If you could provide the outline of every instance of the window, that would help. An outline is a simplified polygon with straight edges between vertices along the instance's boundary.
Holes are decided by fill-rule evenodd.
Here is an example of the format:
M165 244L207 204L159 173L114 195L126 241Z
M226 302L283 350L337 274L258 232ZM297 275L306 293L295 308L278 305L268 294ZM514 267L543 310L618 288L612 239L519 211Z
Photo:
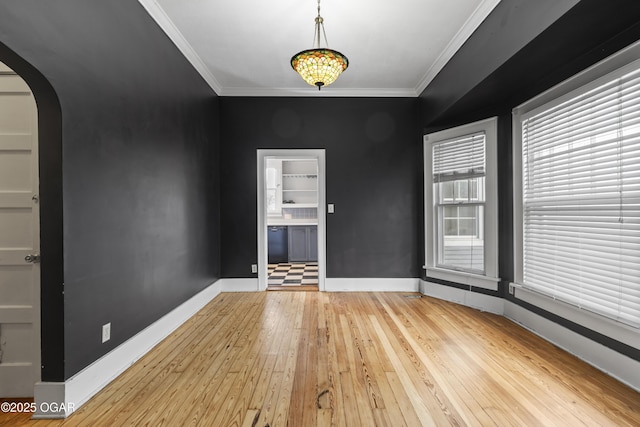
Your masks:
M516 162L520 190L516 215L518 251L516 280L525 288L578 308L636 327L640 327L640 60L538 106L524 106L514 112L516 132L523 142Z
M496 236L497 225L495 149L496 141L496 118L430 134L425 137L425 192L427 276L497 290L497 259Z
M438 240L437 266L484 274L484 249L482 215L484 208L485 144L485 133L482 131L471 135L437 142L432 144L433 158L432 162L434 195L437 227L435 229L435 235Z

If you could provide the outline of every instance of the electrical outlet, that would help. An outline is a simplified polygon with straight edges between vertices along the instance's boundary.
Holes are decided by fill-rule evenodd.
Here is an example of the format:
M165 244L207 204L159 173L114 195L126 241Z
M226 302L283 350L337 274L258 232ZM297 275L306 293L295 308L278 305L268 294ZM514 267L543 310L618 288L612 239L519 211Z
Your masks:
M335 211L334 204L330 203L332 204L328 204L328 211L326 211L330 214L333 214Z
M514 295L515 290L515 286L514 285L510 283L509 286L509 293L510 295Z
M251 267L251 272L253 273L257 273L257 264L252 264Z
M102 326L102 343L104 343L110 340L111 323L107 323Z

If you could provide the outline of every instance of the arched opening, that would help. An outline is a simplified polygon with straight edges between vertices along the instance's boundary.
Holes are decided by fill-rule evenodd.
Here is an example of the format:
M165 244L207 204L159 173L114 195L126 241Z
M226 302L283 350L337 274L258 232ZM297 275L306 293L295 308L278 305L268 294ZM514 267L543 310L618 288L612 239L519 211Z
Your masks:
M19 75L27 83L36 101L38 118L37 119L39 156L38 166L39 178L38 203L40 214L40 253L41 257L40 272L40 331L41 371L40 380L46 382L65 381L64 350L64 301L63 212L62 185L63 181L62 164L62 132L61 109L57 94L44 75L3 43L0 43L0 60Z

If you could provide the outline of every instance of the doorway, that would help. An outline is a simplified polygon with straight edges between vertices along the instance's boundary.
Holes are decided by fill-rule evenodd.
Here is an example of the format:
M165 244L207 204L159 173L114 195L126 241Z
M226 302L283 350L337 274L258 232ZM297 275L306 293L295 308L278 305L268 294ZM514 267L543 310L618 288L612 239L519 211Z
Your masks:
M303 290L317 289L324 292L325 286L325 199L325 149L291 149L289 150L257 150L258 228L258 290L296 289ZM310 285L313 280L318 285Z
M33 397L35 383L40 381L40 276L39 251L40 241L38 156L37 109L34 97L25 81L0 61L0 302L0 397Z

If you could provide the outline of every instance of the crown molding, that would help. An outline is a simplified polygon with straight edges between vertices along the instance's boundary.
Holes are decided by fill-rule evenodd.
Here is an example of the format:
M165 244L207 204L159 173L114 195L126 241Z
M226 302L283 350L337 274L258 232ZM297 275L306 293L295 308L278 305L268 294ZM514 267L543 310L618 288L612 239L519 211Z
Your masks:
M329 87L319 91L314 87L309 86L301 88L282 88L238 87L224 88L219 95L233 97L335 97L417 97L418 95L414 89L408 88L339 88Z
M427 71L421 79L415 89L417 96L421 94L436 76L445 66L448 62L462 46L473 33L482 23L500 2L500 0L484 0L475 10L469 18L448 44L444 50L438 57L431 67Z
M327 88L322 91L316 91L312 88L251 88L235 87L223 88L209 68L186 39L156 0L138 0L138 1L207 83L219 96L238 97L244 96L249 97L308 97L312 96L323 97L418 97L464 43L498 4L501 0L483 0L433 64L421 79L415 88Z
M222 87L211 72L208 67L186 39L156 0L137 0L152 18L173 42L179 50L192 65L205 81L214 91L216 94L220 95L222 91Z

